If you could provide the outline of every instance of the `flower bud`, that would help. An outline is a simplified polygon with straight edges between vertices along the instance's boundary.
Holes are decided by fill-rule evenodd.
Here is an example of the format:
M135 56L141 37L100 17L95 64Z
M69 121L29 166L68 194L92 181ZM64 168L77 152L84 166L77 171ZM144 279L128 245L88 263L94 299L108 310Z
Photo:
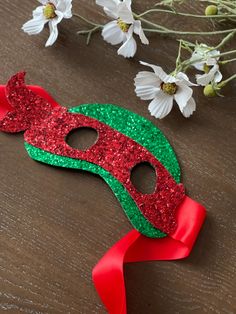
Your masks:
M209 84L205 86L203 92L206 97L215 97L217 95L215 90L213 86L210 84Z
M210 5L208 6L207 6L205 10L205 14L206 16L217 15L218 11L218 7L214 5Z

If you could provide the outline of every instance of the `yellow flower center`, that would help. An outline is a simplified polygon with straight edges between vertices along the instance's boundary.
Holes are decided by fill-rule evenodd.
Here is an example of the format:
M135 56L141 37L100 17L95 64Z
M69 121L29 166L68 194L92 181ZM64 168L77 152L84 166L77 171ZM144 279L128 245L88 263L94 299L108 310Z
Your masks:
M161 87L161 88L163 91L165 93L169 95L174 95L177 91L178 88L176 84L174 83L166 83L162 82Z
M119 18L117 21L117 23L120 28L123 32L128 32L130 26L131 25L127 24Z
M43 10L43 13L47 20L48 19L52 19L56 17L55 10L56 10L55 6L51 3L47 3L49 4L46 4Z
M204 64L203 69L206 74L209 73L210 69L210 67L206 64Z

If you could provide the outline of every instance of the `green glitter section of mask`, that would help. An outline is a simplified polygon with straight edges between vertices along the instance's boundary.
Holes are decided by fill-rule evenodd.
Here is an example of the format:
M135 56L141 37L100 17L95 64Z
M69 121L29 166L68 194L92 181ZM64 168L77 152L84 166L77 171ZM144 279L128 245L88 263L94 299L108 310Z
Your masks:
M153 124L145 118L123 108L109 104L85 104L71 108L68 111L72 113L80 113L98 120L108 125L123 134L127 136L146 148L150 152L160 161L173 177L177 183L180 183L180 168L174 151L162 132Z
M67 168L80 169L94 173L101 176L111 188L124 210L134 228L144 235L148 237L155 238L162 238L167 235L158 229L154 228L142 214L134 201L128 192L123 185L108 172L101 167L95 164L85 161L57 155L47 152L41 149L35 147L25 142L25 147L30 157L35 160L48 164L55 166Z

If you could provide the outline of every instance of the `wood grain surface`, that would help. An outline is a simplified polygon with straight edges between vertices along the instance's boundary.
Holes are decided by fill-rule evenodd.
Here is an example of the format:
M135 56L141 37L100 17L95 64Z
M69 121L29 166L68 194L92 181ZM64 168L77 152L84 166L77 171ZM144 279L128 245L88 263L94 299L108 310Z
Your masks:
M115 47L105 43L99 33L94 36L90 45L86 47L85 38L76 36L76 31L87 26L76 19L66 20L60 25L60 36L55 46L45 49L44 44L48 35L46 30L38 36L28 36L20 30L23 23L30 18L31 12L39 3L28 0L5 0L0 2L0 84L4 84L10 76L22 69L27 71L27 83L40 85L50 92L59 103L69 107L85 103L112 103L129 109L149 119L165 133L175 150L181 165L183 182L189 196L201 203L207 208L207 218L193 251L188 259L175 262L150 262L125 265L125 276L127 291L128 314L212 313L221 314L236 314L236 239L235 157L236 149L235 139L236 85L232 84L224 90L225 98L205 99L200 89L194 91L198 109L190 119L183 118L176 107L166 119L160 121L150 117L147 108L148 104L138 99L134 94L133 78L142 68L137 61L141 60L160 64L167 72L173 70L177 51L177 43L173 39L161 36L152 36L150 46L139 46L135 59L129 60L117 56ZM91 279L91 269L108 249L130 230L131 226L111 190L99 177L80 171L73 171L51 167L32 161L24 150L22 134L10 135L0 133L0 182L1 252L0 313L24 313L37 314L82 313L86 314L106 312L97 295ZM158 19L173 28L195 30L211 28L211 23L185 18L179 18L157 15ZM92 0L74 1L74 10L94 20L104 22L106 18ZM148 188L153 186L153 174L143 169L134 175L134 179L141 186ZM194 12L203 12L205 6L197 1L187 1L182 10ZM134 1L134 7L138 13L157 2L151 1ZM236 72L235 64L224 69L224 75L229 76ZM210 42L215 44L220 39L216 37L211 37ZM229 46L236 48L235 38Z

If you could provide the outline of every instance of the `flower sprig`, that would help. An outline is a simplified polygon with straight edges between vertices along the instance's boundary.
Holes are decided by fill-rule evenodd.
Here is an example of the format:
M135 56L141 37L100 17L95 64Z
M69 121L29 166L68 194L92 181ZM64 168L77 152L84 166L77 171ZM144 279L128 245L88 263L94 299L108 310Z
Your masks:
M223 47L233 36L233 34L229 34L217 45L214 47L201 43L193 43L183 40L179 40L179 46L175 69L168 75L163 71L161 67L141 62L141 64L152 68L153 72L142 71L137 74L134 80L135 84L135 91L137 96L144 100L152 100L148 108L151 114L157 118L161 119L170 113L173 106L173 101L175 100L182 114L186 117L190 117L196 109L196 104L193 95L192 86L202 86L204 95L208 97L221 96L221 90L230 82L236 79L236 73L222 81L223 76L220 70L222 66L236 61L236 58L221 60L223 56L236 55L236 50L222 52L218 49ZM202 73L196 73L196 84L191 83L186 73L189 68L193 68ZM188 51L190 55L187 59L182 59L182 51L183 49Z
M80 19L88 24L91 28L79 30L77 34L87 36L87 44L89 44L93 34L100 30L104 40L112 45L119 45L117 54L129 59L134 56L137 50L136 36L143 45L150 45L146 34L153 33L175 36L179 43L178 53L174 70L168 75L158 66L142 62L143 65L151 67L154 72L143 71L138 73L135 79L135 90L138 97L145 100L153 99L149 106L150 113L158 118L162 118L170 112L175 99L184 117L188 117L196 110L196 104L193 98L193 86L202 86L204 95L209 97L220 96L222 88L235 79L235 74L225 79L220 71L222 67L236 61L236 50L224 50L225 44L236 36L236 1L226 0L198 0L206 3L205 11L200 14L194 14L180 11L179 8L185 0L162 0L153 7L141 13L137 13L132 10L132 0L95 0L96 4L103 8L110 21L104 25L93 21L77 13L72 13L72 0L37 0L42 4L33 11L33 18L24 24L22 28L27 34L34 35L40 33L48 23L50 34L45 46L50 46L54 44L58 36L58 25L61 21L72 17ZM195 19L207 19L213 22L213 29L208 31L194 31L174 29L155 21L156 14L166 14L177 17L182 16ZM186 35L206 37L217 35L223 35L222 40L215 46L210 46L205 43L190 42L183 39ZM190 67L199 73L195 75L196 83L191 83L186 73ZM214 24L223 22L229 21L229 28L225 27L226 23L223 24L224 28L215 30ZM189 53L188 58L184 58L182 54L183 49ZM178 10L174 4L178 4Z
M145 32L159 33L160 34L183 36L188 35L199 36L197 35L205 36L234 33L236 30L236 5L235 1L219 0L198 0L204 2L213 3L205 8L205 14L193 14L179 11L174 8L174 3L183 3L185 0L164 0L157 4L152 8L138 14L131 10L132 0L95 0L96 4L102 7L109 18L114 19L110 23L103 25L90 20L77 13L73 13L74 17L81 19L93 27L87 30L79 30L77 34L87 35L87 43L89 43L92 35L97 31L102 30L103 39L115 45L119 42L126 41L128 35L135 48L136 46L133 40L133 34L137 34L140 38L143 44L148 44L149 42L145 36ZM72 0L37 0L42 4L33 11L33 19L24 24L22 28L25 32L31 35L39 34L43 29L46 24L49 24L50 36L45 46L51 46L56 41L58 34L57 25L61 22L63 18L67 19L72 17ZM231 27L227 29L207 31L188 31L171 29L165 26L152 21L148 17L153 13L162 13L193 18L217 20L227 19L231 21L235 22L235 27ZM112 43L109 39L113 36ZM145 27L140 26L142 22ZM169 7L169 9L159 7ZM133 49L135 54L137 49ZM117 52L122 55L121 51ZM134 56L131 53L130 57ZM109 35L113 32L112 36ZM213 5L215 8L213 11Z

